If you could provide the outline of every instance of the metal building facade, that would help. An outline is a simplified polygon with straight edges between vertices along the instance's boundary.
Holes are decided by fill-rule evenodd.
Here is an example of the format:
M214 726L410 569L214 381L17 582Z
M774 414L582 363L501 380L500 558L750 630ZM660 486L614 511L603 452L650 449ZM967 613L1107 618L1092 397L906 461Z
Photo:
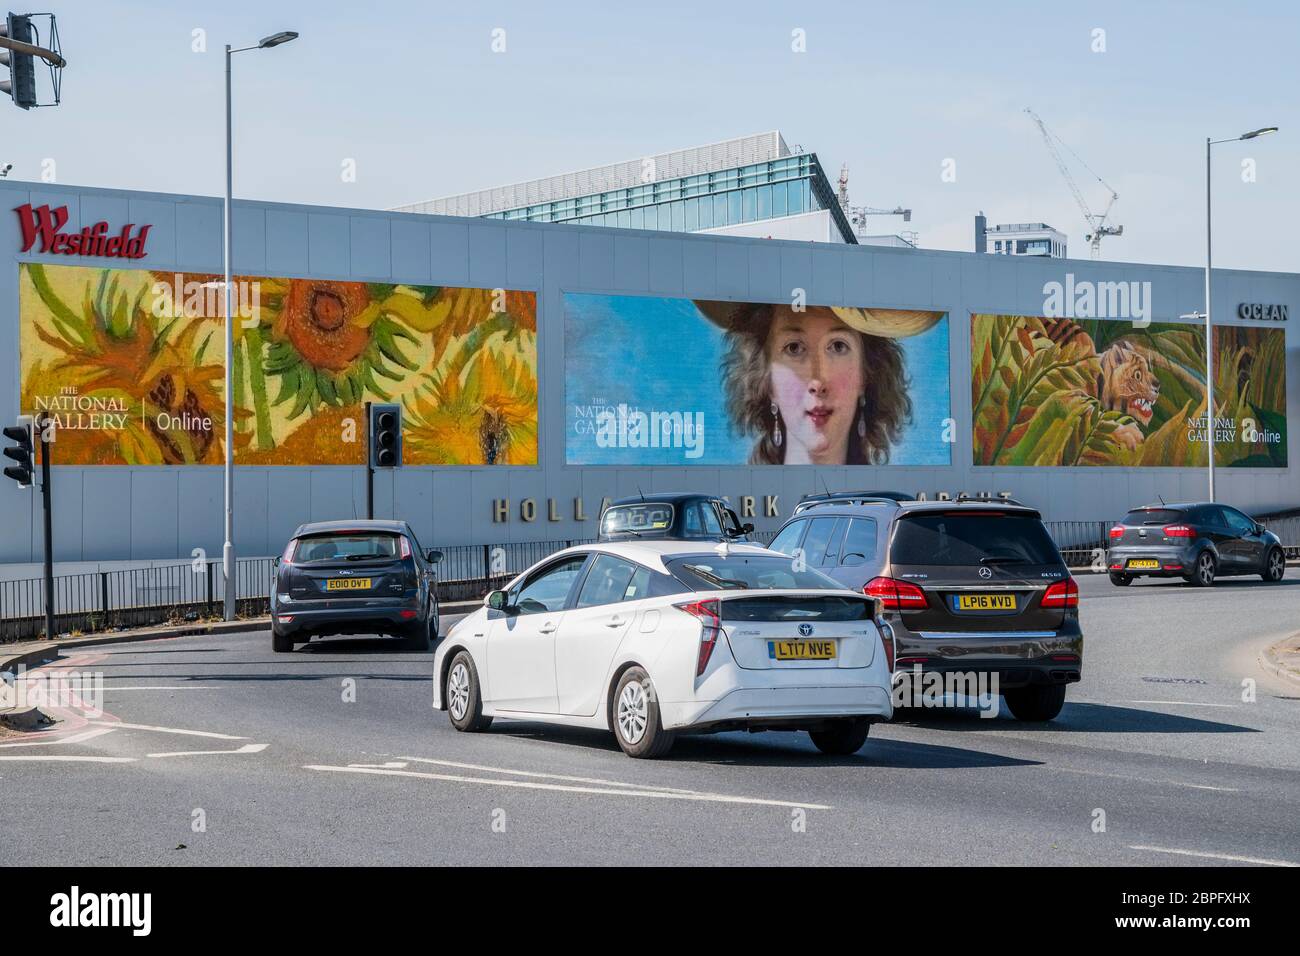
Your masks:
M1036 260L969 254L512 222L268 203L235 203L234 271L241 274L534 290L538 293L539 463L535 466L407 467L378 476L375 515L406 518L428 546L589 537L602 499L648 490L695 489L759 501L755 524L774 529L802 495L823 489L886 488L927 492L1010 492L1056 519L1111 519L1135 502L1205 496L1204 469L1091 467L1021 468L974 467L971 463L970 326L971 313L1042 314L1044 283L1065 279L1151 282L1154 319L1168 322L1203 308L1203 272L1193 268L1068 260ZM805 466L633 468L565 464L563 293L581 292L788 303L792 289L804 289L809 303L945 310L951 321L950 381L956 436L949 467L815 467ZM209 466L56 467L55 561L188 558L196 547L219 555L222 536L222 468ZM222 271L222 208L219 199L3 181L0 190L8 211L23 204L68 206L70 231L100 221L152 223L146 267L155 270ZM352 466L241 467L236 470L236 545L241 556L275 554L299 522L365 514L365 470ZM22 254L18 225L7 211L9 225L0 230L0 298L6 359L0 365L0 417L11 422L18 413L18 262L66 262L66 256ZM1288 468L1218 470L1219 498L1256 513L1300 504L1296 467L1300 439L1288 431ZM1249 324L1236 316L1239 302L1300 305L1300 275L1218 270L1214 287L1215 324ZM41 524L38 497L7 482L0 486L0 562L39 561ZM1299 421L1297 343L1290 318L1286 323L1287 418ZM765 517L761 502L775 496L777 517ZM575 520L575 499L582 502L586 521Z

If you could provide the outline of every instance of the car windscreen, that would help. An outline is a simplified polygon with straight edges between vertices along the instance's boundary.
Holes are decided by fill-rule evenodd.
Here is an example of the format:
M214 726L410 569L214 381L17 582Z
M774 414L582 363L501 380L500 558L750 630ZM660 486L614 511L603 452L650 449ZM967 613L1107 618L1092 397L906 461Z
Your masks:
M1185 512L1173 509L1136 509L1128 512L1123 520L1123 524L1133 526L1161 526L1182 521L1185 517Z
M953 567L1009 564L1059 565L1063 562L1058 551L1038 517L1011 513L980 513L928 512L908 516L898 521L890 551L890 562L900 565Z
M707 553L667 559L664 564L678 580L694 590L779 589L838 589L844 587L833 579L811 568L797 568L798 562L790 558L771 555L747 555Z
M601 535L632 533L662 533L670 528L673 517L673 505L666 503L638 503L634 504L612 506L606 510L601 523Z
M299 539L292 558L293 563L298 564L345 560L358 561L396 558L399 552L399 538L397 534L361 532L307 536Z

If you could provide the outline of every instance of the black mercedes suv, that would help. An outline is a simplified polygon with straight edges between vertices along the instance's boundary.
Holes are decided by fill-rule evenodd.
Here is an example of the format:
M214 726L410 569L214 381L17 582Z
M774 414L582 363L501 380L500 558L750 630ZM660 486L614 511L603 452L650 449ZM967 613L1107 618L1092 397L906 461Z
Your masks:
M438 609L434 567L442 558L441 551L422 551L410 526L404 521L378 520L347 520L301 524L276 562L276 574L270 600L274 652L286 652L316 636L355 634L386 634L403 638L408 648L428 651L438 638Z
M772 541L771 548L791 555L849 587L877 598L895 636L896 672L997 675L998 688L1015 718L1034 721L1053 720L1063 707L1067 684L1081 680L1083 639L1079 623L1079 589L1035 509L1005 500L907 501L877 493L840 493L806 497Z

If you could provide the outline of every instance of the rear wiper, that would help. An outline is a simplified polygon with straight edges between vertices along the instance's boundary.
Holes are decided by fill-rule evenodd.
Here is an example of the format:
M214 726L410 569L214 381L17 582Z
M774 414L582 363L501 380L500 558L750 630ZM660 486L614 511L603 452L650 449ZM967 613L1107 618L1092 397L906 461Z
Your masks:
M1032 563L1022 558L1007 556L986 556L980 560L980 564L1027 564Z

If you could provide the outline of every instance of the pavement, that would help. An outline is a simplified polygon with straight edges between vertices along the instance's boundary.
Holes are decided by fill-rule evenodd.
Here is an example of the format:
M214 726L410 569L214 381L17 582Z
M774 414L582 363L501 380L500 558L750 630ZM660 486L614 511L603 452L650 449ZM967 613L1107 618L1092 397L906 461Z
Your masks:
M0 832L22 836L0 842L0 865L57 864L767 864L1300 865L1300 686L1261 665L1266 650L1294 634L1300 578L1292 571L1281 585L1226 578L1210 591L1145 580L1119 590L1101 576L1081 577L1086 675L1051 725L1026 725L957 708L877 727L859 755L835 760L818 755L804 734L736 734L683 738L664 761L630 761L607 733L499 720L483 735L458 734L429 704L431 658L378 638L330 638L288 655L271 653L268 632L211 633L69 648L60 660L27 675L82 689L94 674L102 681L102 714L73 698L54 710L61 720L54 730L0 738Z

